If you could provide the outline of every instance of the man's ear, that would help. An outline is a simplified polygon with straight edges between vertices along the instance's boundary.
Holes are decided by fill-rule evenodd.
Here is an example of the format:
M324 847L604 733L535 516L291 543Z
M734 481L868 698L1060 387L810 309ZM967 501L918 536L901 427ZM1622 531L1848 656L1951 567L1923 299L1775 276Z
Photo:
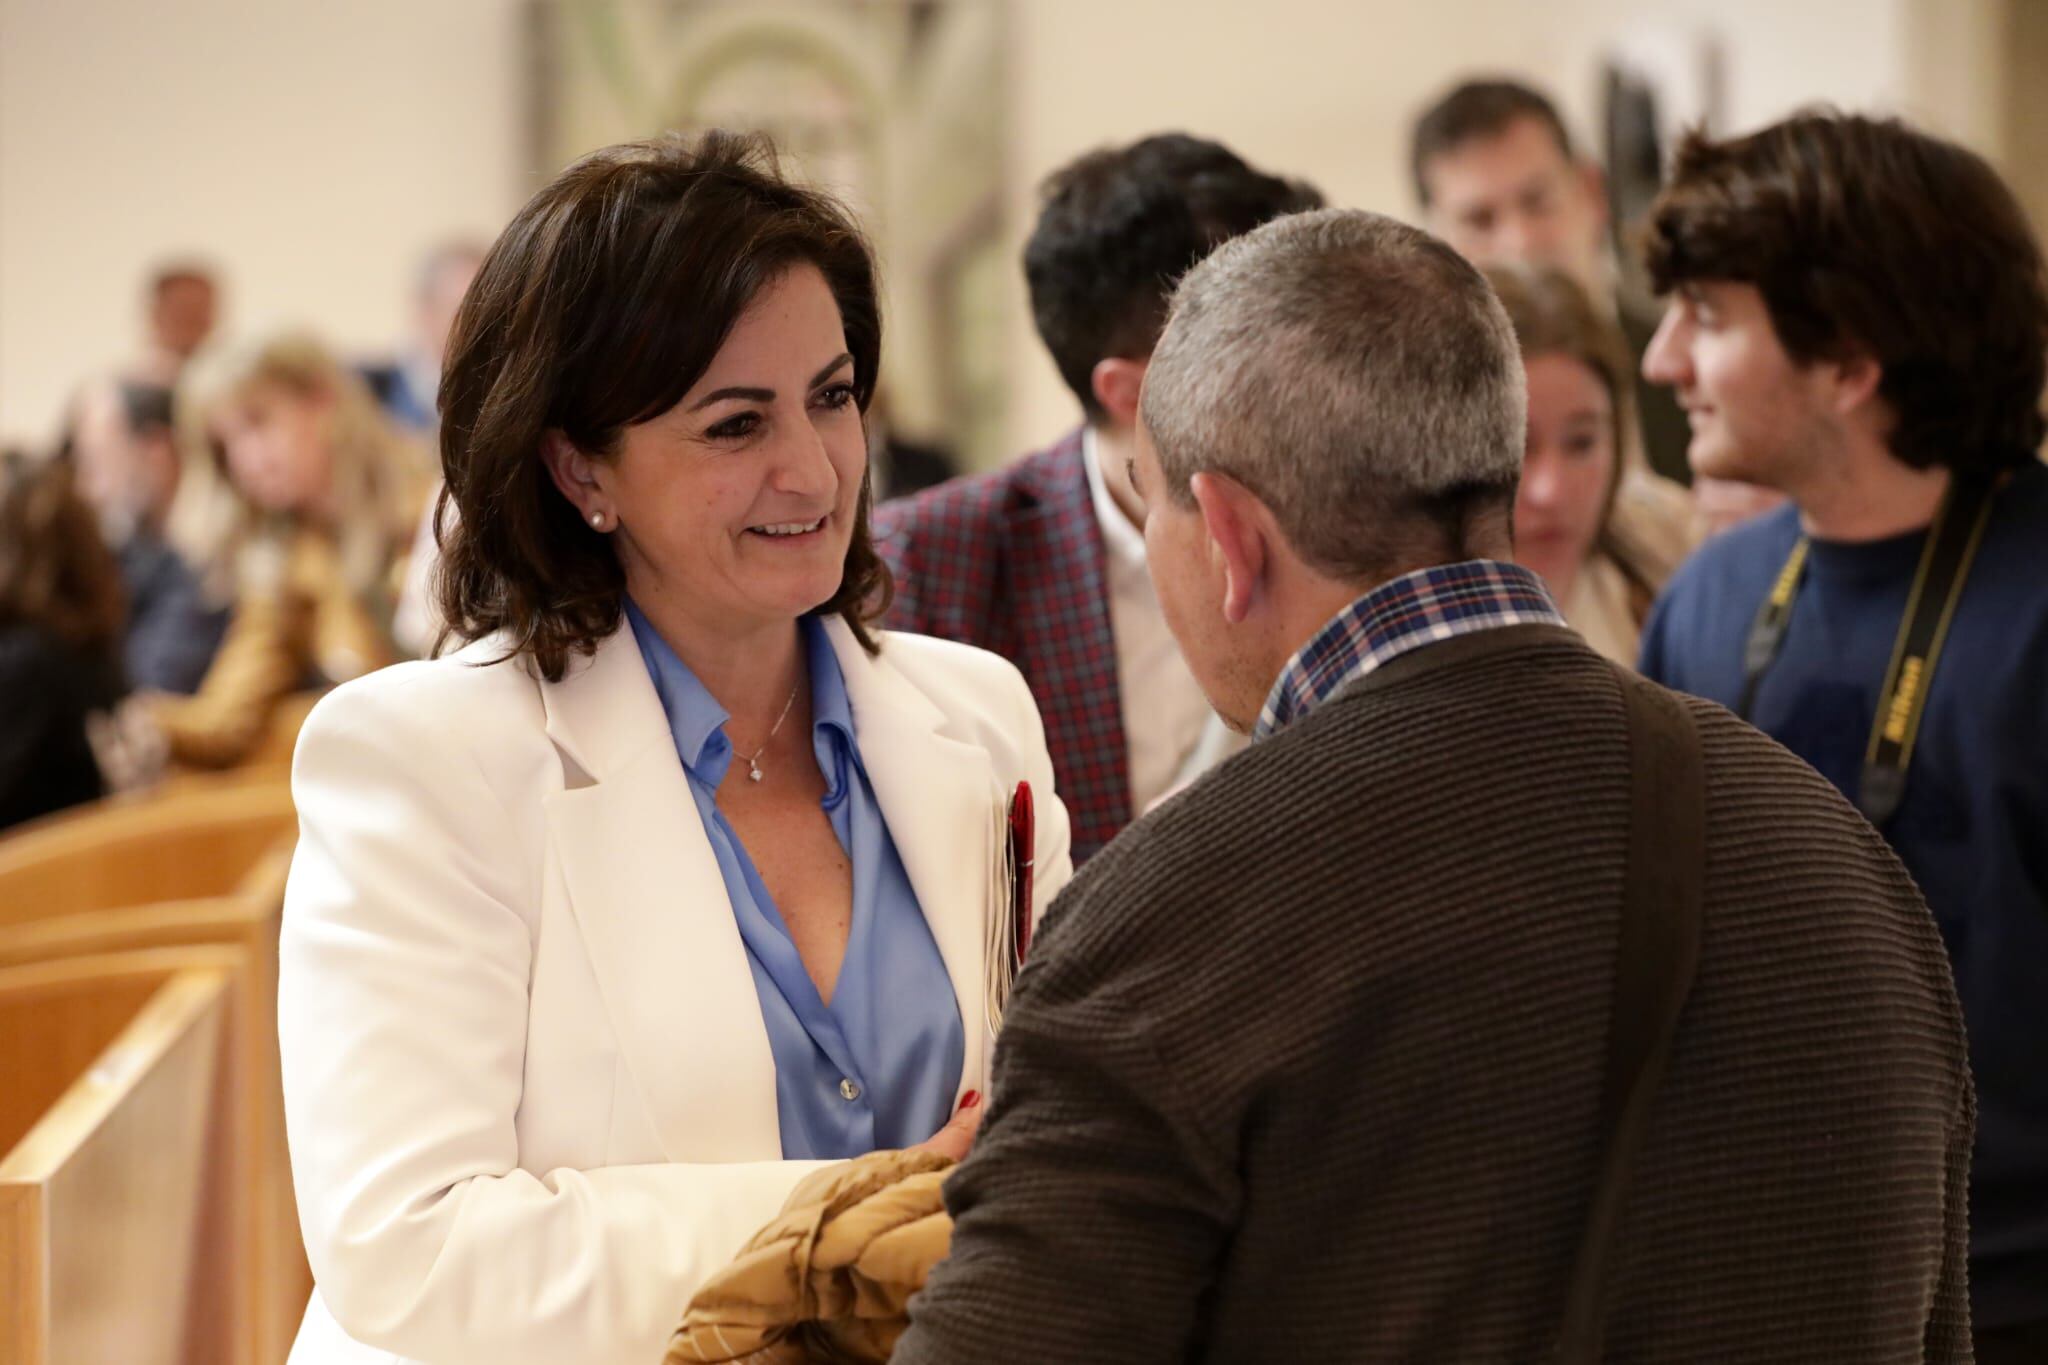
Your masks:
M1837 414L1844 417L1866 407L1877 397L1883 371L1881 363L1862 346L1854 346L1840 358L1833 360L1832 405Z
M1149 359L1110 357L1097 362L1091 373L1091 389L1097 401L1116 423L1127 426L1135 424L1144 377L1149 366Z
M1194 474L1189 484L1203 519L1212 559L1224 572L1223 615L1230 624L1240 624L1246 619L1261 587L1267 569L1269 548L1256 498L1240 484L1226 475L1205 472Z
M548 430L542 437L542 458L557 489L577 510L583 520L588 521L594 515L610 516L611 510L598 480L595 461L581 451L559 430Z

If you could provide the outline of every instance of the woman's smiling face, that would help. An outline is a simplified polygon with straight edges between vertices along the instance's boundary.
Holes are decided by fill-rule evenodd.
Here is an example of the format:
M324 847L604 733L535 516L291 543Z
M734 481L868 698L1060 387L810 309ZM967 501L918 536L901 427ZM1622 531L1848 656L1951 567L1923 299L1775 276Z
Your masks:
M866 438L839 308L821 271L808 263L791 266L762 289L736 322L707 371L670 411L625 429L613 458L588 462L594 502L579 501L587 519L594 509L617 527L615 539L630 593L646 607L663 600L719 633L738 633L800 616L834 597L840 587L866 469Z

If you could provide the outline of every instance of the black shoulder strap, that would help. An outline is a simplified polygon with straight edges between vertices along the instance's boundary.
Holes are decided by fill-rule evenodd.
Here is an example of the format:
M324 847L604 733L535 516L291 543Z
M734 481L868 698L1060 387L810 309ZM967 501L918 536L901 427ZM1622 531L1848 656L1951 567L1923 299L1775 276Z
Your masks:
M1622 682L1630 745L1631 821L1601 1107L1605 1149L1567 1297L1558 1356L1561 1365L1591 1365L1602 1358L1608 1269L1633 1169L1697 968L1702 934L1705 863L1705 790L1701 748L1693 719L1682 700L1654 685L1628 674Z
M1774 662L1788 630L1793 606L1805 571L1811 543L1803 536L1793 545L1752 625L1745 644L1743 689L1735 711L1742 718L1750 721L1761 681Z
M1901 803L1919 723L1945 639L1976 552L1984 536L1993 506L1993 482L1981 477L1956 477L1929 534L1880 691L1856 799L1859 807L1871 823L1882 830Z
M1992 511L1993 495L2003 477L1957 476L1953 479L1929 530L1877 702L1874 722L1855 799L1870 823L1883 829L1901 803L1918 726L1946 634ZM1743 684L1736 712L1750 721L1761 682L1783 645L1811 547L1803 536L1794 546L1752 624L1745 646Z

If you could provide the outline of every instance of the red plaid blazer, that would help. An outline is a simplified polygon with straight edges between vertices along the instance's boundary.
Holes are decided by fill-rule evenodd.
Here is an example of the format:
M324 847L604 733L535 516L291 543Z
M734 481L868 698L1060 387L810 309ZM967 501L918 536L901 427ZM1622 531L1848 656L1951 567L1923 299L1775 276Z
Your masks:
M876 545L895 577L897 594L883 624L888 628L938 636L991 650L1011 660L1025 676L1043 717L1058 793L1072 821L1072 857L1077 867L1131 820L1128 764L1106 581L1105 551L1092 503L1077 430L1053 446L1003 469L950 482L877 508L873 517Z

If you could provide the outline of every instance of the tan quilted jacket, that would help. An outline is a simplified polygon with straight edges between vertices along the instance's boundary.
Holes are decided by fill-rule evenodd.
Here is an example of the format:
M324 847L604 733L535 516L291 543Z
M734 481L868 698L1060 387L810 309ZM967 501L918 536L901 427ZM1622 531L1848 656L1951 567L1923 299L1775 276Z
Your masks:
M744 1362L748 1365L874 1365L887 1360L907 1325L907 1302L950 1248L952 1224L941 1203L940 1186L953 1164L949 1158L919 1152L883 1151L821 1170L796 1187L780 1216L751 1239L729 1267L699 1289L670 1343L664 1365L709 1365L714 1362Z

